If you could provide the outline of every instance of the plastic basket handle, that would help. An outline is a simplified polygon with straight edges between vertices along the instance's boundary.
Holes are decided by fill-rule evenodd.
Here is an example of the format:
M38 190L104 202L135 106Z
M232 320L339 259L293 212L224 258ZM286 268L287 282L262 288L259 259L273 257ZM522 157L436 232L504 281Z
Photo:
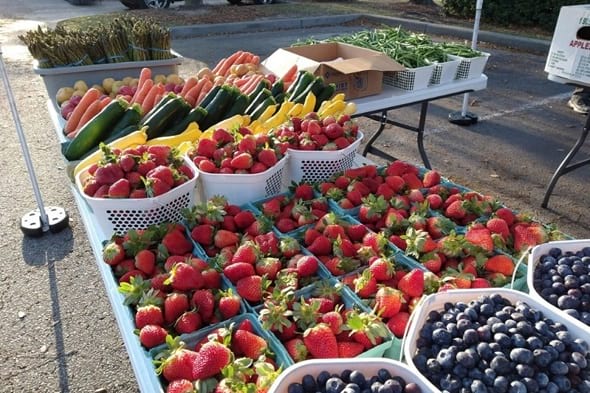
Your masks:
M516 276L518 269L525 259L525 256L527 259L532 249L533 248L529 246L522 254L518 260L514 268L514 270L511 278L510 289L514 289L514 285L516 278Z
M413 310L408 319L408 321L405 328L404 333L401 339L401 348L398 360L401 361L403 360L404 354L405 341L406 341L410 326L416 313L416 311L422 304L426 298L428 296L422 295L421 297L415 305Z

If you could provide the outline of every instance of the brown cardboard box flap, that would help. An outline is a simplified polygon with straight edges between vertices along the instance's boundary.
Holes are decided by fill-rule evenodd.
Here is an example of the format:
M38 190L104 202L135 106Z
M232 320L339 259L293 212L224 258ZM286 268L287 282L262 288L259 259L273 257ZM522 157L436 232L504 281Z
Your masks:
M347 74L364 71L371 70L384 72L389 71L400 71L405 70L405 67L391 59L385 56L376 56L359 57L347 59L338 59L323 63L342 73Z

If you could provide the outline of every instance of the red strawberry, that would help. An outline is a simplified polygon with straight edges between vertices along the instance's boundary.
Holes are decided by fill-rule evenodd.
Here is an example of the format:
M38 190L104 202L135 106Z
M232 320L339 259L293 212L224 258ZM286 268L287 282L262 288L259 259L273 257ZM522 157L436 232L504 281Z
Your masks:
M163 315L162 310L158 305L149 304L144 306L138 307L135 316L135 322L136 328L140 329L147 325L160 325L160 326L164 324L164 319Z
M424 175L422 180L423 184L424 187L429 188L440 183L441 178L440 173L435 170L428 170Z
M169 159L171 151L171 147L164 145L151 145L153 146L148 146L147 151L149 158L160 165L167 162Z
M216 142L216 145L221 146L225 145L229 143L234 142L234 136L227 130L223 128L218 128L216 129L215 129L212 135L213 140Z
M206 268L201 273L204 283L204 288L213 289L219 289L221 286L221 274L216 269L212 268Z
M215 247L219 248L219 249L230 246L237 245L239 241L239 238L237 234L233 232L221 229L215 233L214 238L214 243Z
M195 291L192 296L192 302L203 320L207 322L211 320L212 317L215 310L215 297L212 290L206 289L201 289Z
M361 242L363 238L366 234L368 232L368 228L364 225L360 224L351 224L346 228L346 232L351 241L356 242Z
M242 354L252 359L256 360L261 355L265 353L268 347L267 342L263 338L256 334L245 330L236 330L232 338L232 342L235 346L234 351L241 355Z
M251 276L255 274L255 269L254 265L248 263L242 262L233 263L228 265L223 268L223 273L234 285L241 279L245 277Z
M234 221L236 225L239 229L245 229L251 225L256 219L256 218L253 212L249 210L241 210L241 211L237 213L234 217Z
M280 249L280 253L286 258L290 258L294 256L300 252L301 248L299 242L295 238L289 237L283 237L280 241L279 247Z
M246 134L238 143L238 151L241 152L246 152L252 155L255 154L257 146L257 140L255 136L251 134Z
M306 329L303 336L304 343L309 353L315 358L319 359L334 358L338 358L339 355L336 337L328 325L324 323L320 323L315 326Z
M162 344L165 343L168 333L166 329L159 325L147 325L142 327L139 333L139 340L143 346L149 349Z
M307 359L308 353L307 347L305 345L303 339L299 338L292 338L284 343L285 348L290 356L295 362L299 362Z
M514 263L512 259L505 255L499 254L489 258L484 264L484 268L487 272L500 273L506 276L512 276L514 269Z
M236 285L236 289L239 295L244 299L250 302L255 303L260 302L262 299L263 293L267 286L268 282L260 276L256 275L250 275L252 276L244 277L237 281Z
M201 347L196 356L193 363L192 374L192 379L197 380L206 379L212 377L221 372L224 367L230 363L231 359L231 350L219 342L211 341L206 343Z
M212 225L206 224L202 224L194 227L191 232L191 238L198 243L204 246L208 246L213 244L213 241L215 229Z
M159 179L171 187L175 186L174 174L173 170L169 167L164 165L159 165L153 169L148 172L146 176L149 179Z
M445 212L445 216L446 216L452 219L458 220L462 219L466 216L467 212L464 206L464 201L460 200L455 200L446 207Z
M269 148L265 148L260 151L257 156L258 161L259 161L264 164L267 168L269 168L275 165L278 161L278 159L275 151Z
M233 263L239 262L243 262L251 264L255 264L259 256L259 252L258 248L254 242L245 242L238 247L236 251L233 255L231 261Z
M296 265L297 272L300 277L307 277L315 275L318 269L318 262L316 258L312 256L306 255L298 259Z
M492 286L490 282L485 278L479 277L475 277L477 278L474 278L471 284L471 288L488 288Z
M486 228L489 229L492 233L501 235L502 238L505 242L510 236L510 230L508 225L504 219L498 217L494 217L486 222Z
M295 187L293 192L294 192L295 199L296 198L304 200L312 200L314 197L314 190L312 185L308 183L301 183L296 186Z
M372 276L379 282L388 280L392 278L395 271L394 265L391 261L386 258L382 257L378 257L370 263L369 268L368 268L371 272Z
M187 311L178 318L175 323L175 329L178 334L183 334L190 333L196 331L201 328L202 324L202 319L199 313L195 311Z
M342 341L337 343L338 347L338 353L340 358L352 358L356 357L365 351L364 345L360 343L352 341Z
M373 296L377 292L378 288L376 279L372 275L369 269L363 271L361 275L354 279L354 291L362 298L368 298Z
M266 275L269 280L274 280L282 266L280 259L275 257L266 257L260 259L256 262L255 267L256 274L261 276Z
M191 393L195 392L193 383L190 380L186 379L179 379L171 382L166 388L166 393Z
M320 235L314 239L312 243L307 246L308 251L312 253L317 256L330 255L332 251L332 241L324 235Z
M103 249L102 253L103 261L109 265L113 266L116 265L125 259L125 250L123 246L114 241L110 241Z
M168 183L158 178L150 178L146 180L146 192L149 197L154 197L165 194L166 192L170 191L171 187Z
M428 203L431 209L437 210L441 208L443 204L443 200L441 196L440 195L435 193L431 193L431 194L426 195L425 199Z
M261 205L261 211L263 215L271 219L274 219L280 216L281 212L281 203L284 198L278 197L274 197L264 202Z
M409 312L401 311L395 315L387 321L387 325L389 329L396 337L400 338L404 337L405 332L410 316Z
M513 237L514 243L513 247L515 251L520 252L524 251L529 247L533 247L536 245L546 242L548 237L546 230L541 224L533 222L528 223L524 222L514 224L513 229Z
M385 286L381 286L377 291L375 295L375 309L380 316L384 318L389 318L393 316L399 312L401 308L403 298L402 293L398 290Z
M254 163L253 158L251 154L247 152L243 152L238 154L234 157L231 159L231 163L230 164L232 168L237 169L247 169L251 168Z
M196 151L197 155L203 156L209 158L213 158L213 154L214 152L217 148L217 144L216 140L211 139L207 138L200 138L197 144Z
M173 230L164 236L161 242L166 248L169 254L174 255L183 255L191 252L193 248L193 244L186 238L184 231L177 230Z
M103 166L99 166L96 170L94 174L95 181L100 185L110 185L116 182L120 179L124 177L124 173L122 169L117 164L113 163L108 163Z
M424 291L424 271L418 268L414 268L400 279L398 283L398 289L404 293L411 297L418 297L422 295Z
M128 198L131 191L131 187L129 181L125 178L121 178L109 186L108 193L108 198Z
M426 269L433 273L437 273L441 271L442 265L442 260L440 254L435 252L431 252L422 255L419 260Z
M197 357L197 352L186 349L181 346L172 350L168 356L162 360L159 360L159 365L156 371L163 376L166 381L171 382L175 380L182 379L193 380L193 364Z
M188 291L198 289L203 287L204 283L201 272L199 270L188 264L180 261L173 266L170 273L169 282L174 290L181 291Z
M331 311L327 311L321 315L321 321L327 324L333 332L336 335L340 334L342 330L343 322L342 314L335 310Z
M155 269L156 260L156 256L152 251L148 250L141 250L136 254L135 259L135 267L144 273L149 276L152 275Z
M218 302L218 308L220 312L223 319L228 319L238 314L240 310L241 302L241 298L230 289L229 288L226 292L221 292L221 296Z
M285 217L286 218L279 218L279 220L275 223L275 227L282 233L287 233L297 229L297 224L293 219Z
M183 293L173 292L166 297L164 301L164 319L166 324L170 324L174 323L179 316L189 309L189 301L187 295Z
M443 216L433 216L427 218L426 223L426 229L427 231L433 239L438 239L449 234L455 227L454 223L448 218Z
M465 234L465 239L472 244L482 249L486 252L492 252L494 248L494 243L491 235L491 231L487 228L481 225L477 225L469 228Z
M495 215L505 221L509 227L513 224L515 220L515 216L514 212L510 209L505 207L502 207L495 211Z

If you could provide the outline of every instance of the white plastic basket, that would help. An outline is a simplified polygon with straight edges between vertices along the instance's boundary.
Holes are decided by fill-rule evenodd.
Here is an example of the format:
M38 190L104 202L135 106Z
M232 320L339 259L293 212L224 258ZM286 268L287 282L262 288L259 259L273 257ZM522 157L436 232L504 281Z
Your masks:
M383 78L383 83L389 85L405 90L412 91L423 89L428 87L435 67L434 64L426 66L394 72L385 72Z
M329 178L334 174L342 171L346 169L352 168L354 159L358 148L363 138L363 133L359 131L356 140L347 147L343 149L334 151L307 151L288 149L289 155L288 171L289 180L297 182L303 181L308 182L314 182L323 181Z
M150 226L168 222L178 222L182 220L182 210L193 205L195 200L197 181L199 175L195 169L193 178L166 193L156 197L150 198L135 199L131 198L123 199L93 198L87 195L82 191L83 180L89 175L85 169L77 175L76 182L78 190L89 206L94 216L95 221L103 233L105 239L110 238L113 234L122 235L132 229L144 229ZM191 162L190 167L194 167Z
M455 78L456 79L470 79L479 77L483 72L490 56L490 54L485 52L481 52L482 55L478 57L468 58L453 55L449 55L449 58L461 60L460 61Z
M229 203L240 205L259 199L274 195L281 192L285 167L289 159L289 154L287 154L273 166L262 173L250 174L228 174L210 173L199 171L204 201L216 195L222 195L226 197Z
M291 383L300 382L306 374L310 374L314 376L324 370L330 373L339 373L346 369L352 369L360 371L364 374L367 379L371 376L376 374L379 369L383 368L388 370L392 376L398 376L403 378L407 383L414 382L421 388L422 393L432 392L429 386L429 382L417 372L401 362L394 360L384 358L372 357L374 358L334 359L316 359L303 361L290 366L282 372L269 389L269 393L282 393L287 392L288 387Z
M500 288L483 288L481 289L459 289L430 295L423 299L419 306L413 311L412 320L408 329L408 333L403 346L405 361L415 373L419 373L413 361L413 357L417 349L416 344L420 331L426 320L430 311L437 310L444 310L444 304L447 303L455 304L459 302L463 302L467 303L482 296L490 296L496 294L500 295L513 303L520 301L524 301L531 307L542 312L545 318L549 318L556 322L560 322L564 324L572 334L573 338L580 338L590 343L590 332L587 327L584 328L577 324L573 324L560 313L549 307L538 299L522 292L510 289ZM436 386L429 381L426 381L431 391L440 391Z
M460 59L454 59L448 61L434 64L434 69L430 81L430 85L440 85L452 82L455 79L459 65L460 65L461 61Z
M550 249L555 247L559 248L564 252L574 252L582 250L585 247L590 247L590 239L585 239L581 240L577 240L555 241L541 244L534 247L529 255L528 260L527 283L529 290L529 294L544 304L548 307L561 315L572 323L586 329L590 332L590 327L573 317L567 314L557 307L545 300L534 287L534 272L539 261L542 256L548 253Z

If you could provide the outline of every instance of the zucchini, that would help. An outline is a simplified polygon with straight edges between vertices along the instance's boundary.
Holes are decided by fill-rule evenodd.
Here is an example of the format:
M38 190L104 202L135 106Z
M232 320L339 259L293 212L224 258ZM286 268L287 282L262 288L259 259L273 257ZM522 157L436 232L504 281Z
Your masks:
M137 103L134 103L127 109L121 118L113 127L109 135L115 134L131 125L137 127L137 126L141 120L142 114L141 105Z
M284 81L281 79L279 79L273 84L270 90L271 90L271 94L276 98L279 94L284 94Z
M81 158L93 149L97 147L116 123L121 119L129 105L124 99L115 99L107 105L94 117L81 128L75 137L68 145L64 153L65 158L70 161L77 160Z
M147 131L148 140L160 136L175 119L183 117L189 112L190 107L182 97L177 97L170 100L163 105L159 107L159 109L150 111L144 118L140 124L140 127L148 126Z
M322 77L315 77L312 83L311 83L298 95L290 98L290 100L296 103L303 103L306 97L309 92L313 92L316 96L321 93L324 86L324 81Z
M233 102L233 103L223 115L223 118L228 118L234 115L240 115L245 114L245 111L249 104L249 96L240 93L237 98Z
M202 130L205 130L223 119L223 115L232 104L234 99L235 89L232 87L225 85L220 88L215 96L205 108L207 115L202 120L199 125Z
M299 80L294 89L291 93L292 94L288 95L290 101L294 101L294 99L300 96L302 92L306 90L310 84L311 85L316 79L316 77L311 73L307 71L306 72L306 73L302 75L301 79Z
M264 99L264 101L252 112L251 117L251 119L254 120L258 119L268 106L276 104L276 101L272 95L271 95Z
M281 93L275 96L274 95L275 100L277 103L281 103L285 101L286 101L286 95L285 93Z
M316 102L315 106L314 111L318 110L322 102L326 101L330 99L331 99L335 92L336 88L335 84L334 83L330 83L330 84L325 85L321 91L316 97Z
M271 88L270 87L268 82L266 79L262 79L258 84L254 90L249 94L249 101L252 102L258 95L262 90Z
M162 137L168 136L172 136L177 135L184 131L192 122L196 122L198 124L206 117L207 112L203 107L198 106L189 111L189 112L186 116L179 121L172 125L168 127L168 129L161 134Z
M302 77L306 74L309 74L309 71L301 70L299 70L297 75L294 81L293 82L285 92L288 97L290 97L293 92L296 88L300 82Z
M199 104L201 107L206 108L208 104L212 101L218 92L221 88L221 85L216 85L211 88L211 89Z
M267 89L263 88L255 98L250 100L250 104L246 107L245 114L251 114L266 98L271 97L272 97L271 91Z

